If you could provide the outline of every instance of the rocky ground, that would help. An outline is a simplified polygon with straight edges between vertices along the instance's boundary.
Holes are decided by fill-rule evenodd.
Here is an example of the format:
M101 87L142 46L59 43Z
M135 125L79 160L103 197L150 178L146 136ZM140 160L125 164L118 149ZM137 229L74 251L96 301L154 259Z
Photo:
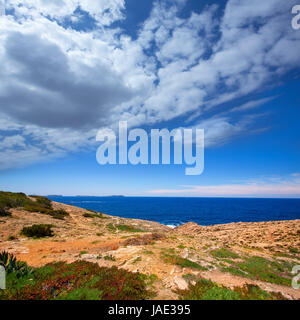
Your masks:
M87 210L76 207L58 203L53 203L54 209L65 209L70 215L63 220L57 220L47 215L29 212L19 209L11 209L12 217L0 217L0 250L5 250L16 255L18 259L22 260L33 266L41 266L54 261L62 261L71 262L81 259L97 263L101 266L115 266L135 272L139 272L152 276L155 289L157 293L156 299L177 299L176 289L184 289L188 287L188 282L192 283L201 278L208 279L231 288L248 283L258 285L263 289L270 292L279 292L288 299L300 299L300 290L293 289L291 285L292 271L293 266L300 264L300 220L273 222L251 223L236 223L204 227L191 223L172 229L154 222L113 217L104 214L100 217L87 217ZM20 232L24 226L30 226L36 224L52 224L55 237L38 240L21 236Z

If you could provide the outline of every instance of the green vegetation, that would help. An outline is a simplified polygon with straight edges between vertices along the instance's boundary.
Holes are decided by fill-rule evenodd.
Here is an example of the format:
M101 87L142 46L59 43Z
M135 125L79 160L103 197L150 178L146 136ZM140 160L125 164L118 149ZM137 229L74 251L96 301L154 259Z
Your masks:
M81 251L79 255L80 258L83 254L84 255L89 253L86 251Z
M177 265L183 268L188 268L200 270L204 271L208 269L204 267L195 262L192 261L181 257L180 256L168 254L164 254L163 257L164 261L171 264Z
M142 261L142 258L141 257L137 257L132 263L132 264L136 264L138 262Z
M275 254L274 255L278 257L282 257L291 259L298 260L300 261L300 257L299 256L291 255L293 254L288 254L280 252L275 252Z
M38 212L40 213L49 215L56 219L58 219L63 220L66 216L70 216L69 215L66 211L61 209L59 210L53 210L51 200L45 197L39 196L31 196L36 200L34 201L28 199L29 201L30 202L25 205L24 206L24 210L31 212Z
M290 286L291 280L291 275L290 273L294 264L286 261L275 261L271 260L258 256L253 256L251 257L246 257L243 262L238 263L234 263L229 266L223 267L222 271L231 273L231 274L257 280L283 285Z
M52 228L52 225L41 224L39 225L33 225L30 227L24 227L21 232L21 234L27 236L27 237L36 238L50 237L54 236L54 234L51 228Z
M42 214L46 214L52 216L53 218L62 220L69 215L65 210L53 210L51 200L45 197L39 196L30 196L35 199L33 200L27 197L24 193L20 193L0 192L0 216L4 216L5 212L7 216L11 214L7 211L12 208L22 208L26 211L33 212L37 212Z
M99 265L94 263L83 261L77 261L70 264L63 262L49 264L43 267L32 270L31 274L25 274L21 277L17 278L14 272L7 275L7 290L0 290L0 300L82 300L142 300L150 298L154 296L153 292L147 289L147 276L137 273L132 273L125 270L114 267L110 268L99 267Z
M82 215L86 218L94 218L105 219L101 213L85 213Z
M250 278L264 281L272 283L285 285L290 286L291 281L290 276L290 272L292 268L291 264L287 262L281 262L272 261L262 257L256 256L246 258L244 262L237 264L238 268L246 273L246 276L250 277Z
M225 266L221 268L221 271L230 273L237 276L245 277L246 275L246 273L242 271L235 267L231 266L227 267Z
M210 251L210 253L213 257L218 258L225 258L238 259L239 257L239 255L230 250L225 248L220 248L222 249L217 249Z
M7 208L1 207L0 208L0 217L11 217L11 213L9 212Z
M22 207L26 204L29 199L27 197L24 193L16 193L6 192L0 191L0 208L8 208L6 209L13 208Z
M127 232L134 233L145 232L144 230L136 228L135 227L123 224L119 224L115 225L111 223L107 225L107 229L112 232L114 233L115 232L118 230L122 232Z
M296 248L290 247L289 250L290 253L295 254L300 253L298 249Z
M153 251L149 250L145 250L141 253L143 253L147 255L152 255L155 253Z
M182 275L182 278L186 280L188 282L196 281L197 280L197 276L193 274L189 273L190 274L186 274Z
M111 255L104 256L104 260L109 261L116 261L115 257L110 254Z
M179 295L181 300L268 300L285 299L282 295L274 293L269 293L263 290L257 286L251 285L246 285L243 287L237 287L232 290L226 287L205 279L201 279L196 282L195 286L190 284L188 290L178 290L177 292Z

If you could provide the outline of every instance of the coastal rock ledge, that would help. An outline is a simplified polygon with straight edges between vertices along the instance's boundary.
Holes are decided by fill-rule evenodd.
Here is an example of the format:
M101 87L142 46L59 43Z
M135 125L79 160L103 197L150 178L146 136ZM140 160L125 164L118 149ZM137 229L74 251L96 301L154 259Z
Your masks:
M190 222L175 228L176 232L184 234L197 234L201 232L206 227L203 227L199 225L198 224L193 222Z

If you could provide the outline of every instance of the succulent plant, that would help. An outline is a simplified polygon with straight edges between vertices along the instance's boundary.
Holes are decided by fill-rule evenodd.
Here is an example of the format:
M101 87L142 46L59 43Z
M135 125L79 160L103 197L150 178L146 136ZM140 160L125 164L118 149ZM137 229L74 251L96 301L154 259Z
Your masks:
M30 267L29 268L25 262L23 262L17 261L16 257L12 254L5 251L0 252L0 264L4 266L7 273L8 274L14 272L15 272L18 278L32 273L33 271Z

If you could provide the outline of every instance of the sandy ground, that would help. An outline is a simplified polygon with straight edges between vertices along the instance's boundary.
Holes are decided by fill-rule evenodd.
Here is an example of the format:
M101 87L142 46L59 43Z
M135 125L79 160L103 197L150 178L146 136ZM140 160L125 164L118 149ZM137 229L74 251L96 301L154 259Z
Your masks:
M271 259L278 259L285 260L295 264L300 264L300 255L297 251L300 247L300 220L273 222L251 223L239 223L202 227L194 223L190 223L175 229L149 221L126 219L104 215L104 218L87 218L82 215L88 212L83 209L54 202L55 209L64 209L71 215L63 220L56 220L49 216L36 213L30 213L22 210L12 209L12 218L0 218L0 250L6 250L16 255L18 259L25 261L30 265L38 267L54 261L65 261L70 262L81 259L97 263L101 266L116 266L135 272L141 272L149 275L154 274L158 277L154 284L158 294L156 299L176 299L175 289L179 288L183 289L188 286L187 282L181 277L186 274L193 274L198 277L202 277L230 287L241 286L246 283L255 284L268 291L280 292L289 299L300 299L300 290L296 290L291 287L267 283L262 281L249 279L233 275L220 270L219 261L210 254L211 250L226 247L242 256L259 256ZM21 228L35 224L53 224L54 237L41 240L28 239L20 235ZM208 268L206 272L173 265L165 261L163 255L167 253L171 253L198 263L202 266ZM108 227L111 225L126 224L145 231L140 233L119 231L113 231ZM110 261L102 258L111 254L115 261ZM15 240L8 240L12 235ZM291 255L291 248L295 249Z

